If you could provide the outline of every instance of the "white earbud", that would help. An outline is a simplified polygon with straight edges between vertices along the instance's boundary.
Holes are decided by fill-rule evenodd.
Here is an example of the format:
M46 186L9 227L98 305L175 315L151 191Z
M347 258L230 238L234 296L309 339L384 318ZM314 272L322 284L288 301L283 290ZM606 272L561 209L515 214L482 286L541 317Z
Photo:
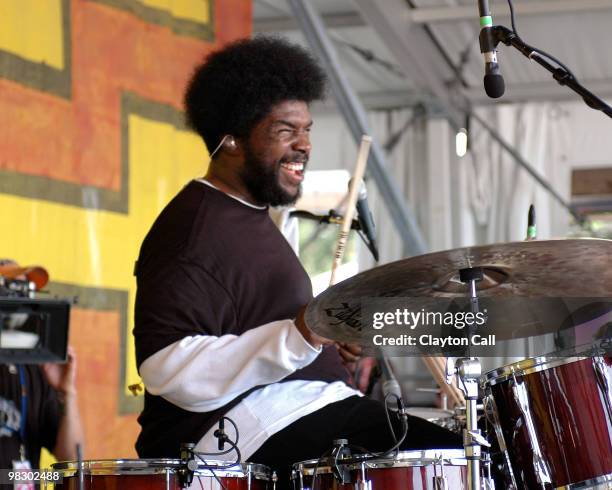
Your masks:
M220 142L210 155L211 160L221 147L221 146L225 146L226 148L230 150L234 150L237 148L237 144L233 136L229 135L225 135L221 140Z

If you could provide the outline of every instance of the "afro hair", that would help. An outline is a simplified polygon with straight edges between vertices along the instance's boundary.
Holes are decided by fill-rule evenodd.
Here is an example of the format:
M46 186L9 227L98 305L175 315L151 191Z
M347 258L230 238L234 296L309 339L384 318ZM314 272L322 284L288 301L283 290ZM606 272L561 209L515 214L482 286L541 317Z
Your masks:
M299 100L307 103L324 98L326 79L325 74L311 55L304 49L281 38L266 36L259 36L252 39L244 39L230 44L206 57L203 63L197 67L187 87L184 99L187 125L198 133L212 152L224 135L229 134L239 137L247 137L255 125L269 113L273 106L286 100Z

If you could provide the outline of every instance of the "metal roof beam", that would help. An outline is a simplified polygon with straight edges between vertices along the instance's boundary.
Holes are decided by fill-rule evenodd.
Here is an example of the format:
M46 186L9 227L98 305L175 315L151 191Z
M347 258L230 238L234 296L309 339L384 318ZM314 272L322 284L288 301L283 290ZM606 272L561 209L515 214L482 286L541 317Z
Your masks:
M410 9L406 5L405 0L386 0L382 2L373 2L369 0L354 0L364 19L374 30L392 54L404 73L408 75L415 83L419 92L428 93L438 99L453 126L459 127L463 117L450 100L451 95L444 81L454 78L454 74L443 55L429 36L423 25L417 25L410 21Z
M565 13L612 10L612 0L555 0L544 2L531 2L523 1L514 3L516 15L547 15ZM445 7L436 7L428 8L422 7L409 10L410 19L415 23L422 24L468 20L473 20L478 24L478 9L475 5L461 5ZM501 17L510 17L506 1L492 1L491 8L494 19Z
M253 32L264 33L290 31L300 30L300 26L296 21L294 17L283 16L281 17L253 18ZM352 11L343 12L324 15L321 17L326 28L330 29L334 29L356 27L361 27L367 25L358 12Z
M369 134L367 115L361 103L349 83L339 63L338 56L318 14L307 0L287 0L300 24L302 31L308 42L328 74L333 95L357 144L363 134ZM386 160L382 149L377 142L373 140L369 160L368 174L373 177L390 214L404 243L404 250L406 255L417 255L425 253L427 247L424 238L413 213L406 202L396 183L388 173Z

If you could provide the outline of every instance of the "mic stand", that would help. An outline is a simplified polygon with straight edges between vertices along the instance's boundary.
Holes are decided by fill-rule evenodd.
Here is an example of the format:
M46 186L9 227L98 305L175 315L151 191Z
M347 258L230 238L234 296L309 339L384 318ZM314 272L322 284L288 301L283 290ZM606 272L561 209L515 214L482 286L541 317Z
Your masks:
M301 210L294 210L289 212L289 217L294 218L292 217L311 220L316 221L321 224L332 224L341 225L343 220L343 216L338 214L332 208L327 215L317 215L307 211ZM361 230L360 222L356 219L352 219L351 229L356 230Z
M179 486L182 489L190 487L196 470L199 468L194 456L195 444L191 443L183 443L180 447L180 465L177 474Z
M289 216L291 218L298 218L316 221L320 224L330 224L341 225L343 221L343 216L338 214L332 208L327 215L317 215L307 211L301 210L296 210L290 211ZM377 263L378 261L378 252L364 234L362 227L358 219L353 219L351 225L350 229L356 230L372 254Z
M504 26L497 26L492 27L492 35L494 39L495 47L500 42L515 48L525 56L539 64L551 73L553 77L560 85L567 86L582 97L586 104L593 109L601 111L612 118L612 108L601 99L581 85L572 74L563 68L554 66L549 63L530 46L528 45L511 30Z
M477 358L471 357L455 359L448 357L446 369L447 383L451 384L453 376L457 375L457 385L463 391L466 401L466 427L463 432L463 439L468 472L468 490L479 490L483 489L480 465L481 461L481 446L490 447L488 441L482 436L477 424L477 402L479 397L478 382L481 375L481 364ZM476 315L479 311L478 299L476 289L476 281L481 280L484 274L481 267L463 269L459 271L461 282L469 284L470 288L471 311ZM469 339L472 332L468 332ZM473 325L468 328L471 330Z

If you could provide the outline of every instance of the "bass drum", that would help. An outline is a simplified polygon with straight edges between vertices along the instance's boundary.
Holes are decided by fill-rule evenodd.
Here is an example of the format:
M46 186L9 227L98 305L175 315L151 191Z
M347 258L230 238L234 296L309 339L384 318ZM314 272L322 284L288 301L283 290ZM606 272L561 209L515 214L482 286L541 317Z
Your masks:
M527 489L590 488L612 490L612 362L609 356L564 358L542 357L524 360L484 374L481 383L485 391L489 418L493 423L499 447L508 463L509 488Z
M467 488L467 464L463 450L442 450L434 450L401 452L394 458L366 459L362 456L355 456L344 463L340 460L336 462L332 457L319 460L311 460L294 464L292 474L293 490L352 490L365 487L369 490L389 490L393 489L410 490L436 490L443 489L463 490Z
M82 473L78 471L79 462L64 462L51 465L61 476L61 482L51 487L58 490L80 490L80 479L84 490L116 490L120 489L139 490L178 490L182 488L180 479L181 469L185 466L180 460L164 459L125 459L121 460L82 461ZM274 486L269 468L262 465L247 463L237 465L230 462L211 461L206 464L200 462L194 471L192 484L187 488L209 490L273 490Z

